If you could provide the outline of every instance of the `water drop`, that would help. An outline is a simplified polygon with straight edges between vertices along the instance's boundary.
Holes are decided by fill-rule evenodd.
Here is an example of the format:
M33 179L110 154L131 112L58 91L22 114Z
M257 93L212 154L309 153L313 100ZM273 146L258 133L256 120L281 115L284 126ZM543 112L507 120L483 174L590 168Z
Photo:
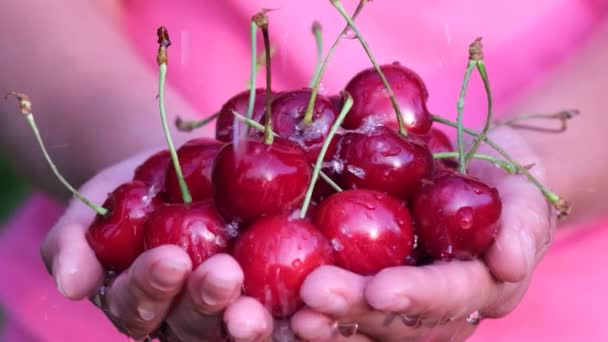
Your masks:
M470 229L473 225L473 208L469 206L468 206L460 208L456 212L456 218L458 223L461 228L465 230Z
M296 269L299 269L301 267L301 263L302 264L300 259L297 259L292 262L292 267Z
M353 31L351 27L349 27L344 34L344 38L349 39L356 39L357 37L356 33Z
M362 179L365 178L366 174L364 170L356 166L352 165L347 165L346 169L357 177Z
M466 322L472 325L478 325L481 321L483 318L480 312L479 311L475 311L466 317Z
M355 336L358 330L358 323L337 323L337 328L340 334L344 337L351 337Z
M231 221L233 222L228 223L225 228L228 235L229 236L233 238L237 237L239 232L239 227L237 222L235 221Z
M331 244L334 250L339 252L340 251L344 249L344 247L342 243L337 239L335 239L335 238L331 240Z

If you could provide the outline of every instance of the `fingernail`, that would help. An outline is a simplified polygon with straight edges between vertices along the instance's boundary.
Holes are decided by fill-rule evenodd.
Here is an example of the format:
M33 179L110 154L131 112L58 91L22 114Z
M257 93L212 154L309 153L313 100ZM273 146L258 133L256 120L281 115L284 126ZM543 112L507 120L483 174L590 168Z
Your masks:
M333 294L335 295L330 296L328 302L328 306L330 307L332 312L338 314L347 312L350 306L347 300L342 296L337 294Z
M152 304L140 304L137 309L139 316L145 321L150 321L156 317L156 311Z
M58 257L53 268L55 274L54 279L58 290L63 296L70 299L72 294L70 290L68 277L73 277L77 272L77 268L74 266L62 261Z
M525 231L526 230L521 230L519 236L521 243L520 245L522 256L526 263L527 271L529 272L533 269L535 261L536 255L536 248L534 240L529 232Z
M152 266L151 271L151 280L155 286L161 289L173 288L174 287L182 282L189 266L186 262L181 262L177 260L172 260L168 259L166 260L161 260Z
M221 286L211 279L207 278L203 283L200 291L201 299L206 305L211 306L215 306L224 301L234 292L234 289L229 287Z
M386 296L375 301L372 306L377 310L393 312L402 312L406 311L410 308L411 304L411 300L407 297L400 294L396 294L392 296Z

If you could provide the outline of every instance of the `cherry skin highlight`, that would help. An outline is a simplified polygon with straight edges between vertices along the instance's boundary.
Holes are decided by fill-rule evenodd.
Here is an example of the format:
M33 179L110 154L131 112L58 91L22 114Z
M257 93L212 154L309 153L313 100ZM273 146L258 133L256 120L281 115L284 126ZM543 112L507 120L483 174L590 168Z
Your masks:
M232 142L233 140L235 118L233 112L234 111L246 117L249 100L249 89L234 96L223 105L219 113L216 123L216 131L215 136L218 141L227 142ZM254 107L251 118L256 121L260 120L264 116L265 107L266 89L257 88L254 103ZM247 124L241 124L239 128L247 129L252 134L257 134L254 129L248 128Z
M296 143L306 151L310 163L315 163L323 143L336 119L338 114L331 101L325 97L320 95L316 97L315 104L313 110L312 122L306 125L303 121L306 110L311 94L311 89L299 89L301 90L288 91L278 94L273 100L271 105L272 111L272 129L280 136ZM329 151L327 156L331 156L332 151ZM264 123L263 117L260 122Z
M339 177L339 182L345 189L370 189L385 192L399 198L408 199L413 195L421 180L431 176L434 163L432 155L427 146L413 137L403 137L393 129L379 126L368 132L354 132L346 134L341 142L340 155L344 167Z
M188 141L177 150L177 154L184 178L192 197L193 201L200 201L212 198L211 172L213 164L218 152L224 144L215 140L204 138L199 138ZM183 200L175 169L171 166L167 172L165 188L170 202L175 203L181 203Z
M265 144L261 138L254 138L240 141L237 146L230 144L223 147L218 154L212 170L213 197L219 211L227 221L250 222L259 217L289 212L299 207L302 203L312 175L312 169L303 149L288 140L276 137L271 145Z
M170 164L171 158L168 150L163 150L154 154L147 159L135 169L133 180L138 180L143 182L161 192L165 190L165 180Z
M368 68L359 73L346 85L346 90L353 98L354 103L352 108L343 123L343 128L354 129L371 125L384 125L394 128L398 128L395 110L382 81L374 68ZM412 70L397 63L380 66L394 93L402 115L405 127L409 133L420 135L427 134L432 126L432 120L426 105L428 92L421 78Z
M410 213L404 202L381 192L370 190L348 190L332 195L318 205L315 211L313 222L324 235L329 239L334 251L336 265L348 270L365 276L375 274L384 268L402 265L413 258L414 234Z
M106 216L97 215L86 233L86 239L104 268L109 271L120 272L128 268L137 257L144 251L144 224L149 214L158 208L162 203L155 190L143 182L136 180L122 184L110 194L102 206L109 210Z
M466 260L474 258L482 254L491 246L500 229L500 217L502 209L502 203L497 190L470 176L462 175L452 171L443 170L435 175L434 180L424 182L412 201L412 211L418 236L425 252L436 259L459 259Z
M200 202L196 202L188 204L179 203L173 204L165 203L151 214L145 224L144 246L146 250L163 245L175 245L180 247L190 255L194 269L211 256L228 250L234 232L231 232L223 218L219 214L210 200Z
M299 296L300 288L307 275L320 266L333 263L333 255L331 247L328 241L312 224L305 220L293 218L286 214L262 218L256 222L237 239L234 246L233 255L244 271L244 293L260 301L277 318L288 317L304 305Z

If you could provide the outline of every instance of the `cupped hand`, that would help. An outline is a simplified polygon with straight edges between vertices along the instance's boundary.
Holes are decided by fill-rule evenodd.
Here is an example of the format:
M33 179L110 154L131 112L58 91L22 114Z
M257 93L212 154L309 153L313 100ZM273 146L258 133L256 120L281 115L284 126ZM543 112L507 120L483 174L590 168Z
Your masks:
M333 266L322 267L312 273L302 285L301 295L307 307L296 313L291 322L292 329L301 339L309 341L322 341L342 339L342 335L354 334L357 340L406 341L463 341L472 334L482 318L497 318L507 315L518 305L526 291L534 269L545 253L550 243L555 225L555 215L541 193L523 175L509 175L487 162L473 161L468 172L498 189L503 202L502 225L496 241L481 260L438 262L420 267L404 266L385 269L372 277L363 277ZM523 165L535 164L531 171L542 182L545 178L539 159L522 138L513 130L506 128L497 128L491 132L490 138L499 144ZM479 153L499 156L483 145Z
M133 338L140 339L159 331L168 340L177 341L224 340L227 336L236 341L249 341L265 339L272 333L273 325L272 318L260 303L250 298L241 296L243 273L236 261L227 254L216 254L194 269L188 256L180 247L167 245L149 250L140 255L130 267L107 283L107 276L85 238L87 228L94 216L94 212L78 201L72 201L62 217L48 234L41 248L42 257L60 292L66 297L73 300L93 298L118 329ZM97 203L102 203L109 192L132 177L133 171L150 153L146 153L104 170L88 182L81 190L84 195ZM103 296L98 294L103 287Z

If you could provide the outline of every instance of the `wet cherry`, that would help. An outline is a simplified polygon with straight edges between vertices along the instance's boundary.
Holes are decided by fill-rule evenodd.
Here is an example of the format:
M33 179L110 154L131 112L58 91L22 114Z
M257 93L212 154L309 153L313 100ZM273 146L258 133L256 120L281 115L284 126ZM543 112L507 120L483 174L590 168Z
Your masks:
M223 105L219 113L216 124L216 139L223 142L232 142L234 130L233 129L235 119L233 113L235 111L242 115L246 115L249 101L249 89L234 96ZM252 117L253 120L258 121L264 115L265 105L266 89L260 88L256 90L254 106ZM246 130L247 126L244 124L239 126Z
M111 271L120 272L128 268L137 257L144 250L144 224L149 214L158 208L162 203L153 188L141 181L135 180L121 185L110 194L102 206L109 210L106 216L97 215L86 233L86 239L104 268Z
M347 133L342 140L339 154L339 158L343 163L343 171L338 175L339 182L344 188L353 189L370 189L385 192L402 199L407 199L412 196L422 179L430 177L433 170L433 157L427 146L413 137L403 138L396 130L380 126L368 131Z
M145 250L164 245L170 244L179 246L189 254L194 268L216 253L224 252L228 249L232 236L237 233L232 231L217 211L210 200L186 204L182 203L164 204L151 214L145 224L144 244Z
M212 197L211 172L216 155L224 144L215 140L204 138L199 138L188 141L177 150L178 157L185 181L191 194L193 201L201 201ZM170 202L177 203L181 203L183 200L176 173L174 167L169 167L166 178L166 190Z
M395 110L383 84L375 69L369 68L358 73L346 86L346 91L352 95L354 104L343 124L344 128L355 129L367 125L378 125L382 124L394 128L398 127ZM426 101L428 97L428 92L421 78L412 70L397 63L386 65L380 67L392 88L401 112L406 129L412 134L423 135L427 133L432 125L432 120L426 106Z
M133 179L141 181L152 187L158 191L165 191L165 181L170 162L170 154L168 150L164 150L156 153L151 156L135 169Z
M302 204L308 185L311 179L312 169L303 149L288 140L276 137L272 145L265 144L261 138L254 138L241 141L237 145L229 144L222 148L218 154L214 164L212 173L213 197L219 211L228 221L250 222L258 217L289 212Z
M500 227L500 219L502 204L497 190L472 177L459 174L451 171L444 170L437 173L433 180L424 182L412 201L412 212L416 226L416 230L424 251L434 258L448 259L452 258L463 259L471 259L484 253L494 241Z
M456 151L447 135L442 131L436 128L431 128L428 134L422 137L422 138L427 144L432 153L454 152ZM435 161L441 167L445 167L453 169L456 169L458 165L457 158L442 158Z
M332 195L318 205L315 211L313 222L324 235L329 239L334 251L336 265L362 275L372 275L385 268L404 264L413 258L414 234L410 213L404 202L383 193L371 190L349 190Z
M332 95L327 97L327 98L333 105L335 110L338 112L341 110L344 104L344 98L339 94L335 95Z
M244 271L244 293L257 299L277 318L286 317L292 314L303 305L299 295L300 288L307 275L319 266L333 263L333 252L328 241L312 224L305 220L289 217L289 215L278 215L265 217L257 221L236 240L233 255Z

